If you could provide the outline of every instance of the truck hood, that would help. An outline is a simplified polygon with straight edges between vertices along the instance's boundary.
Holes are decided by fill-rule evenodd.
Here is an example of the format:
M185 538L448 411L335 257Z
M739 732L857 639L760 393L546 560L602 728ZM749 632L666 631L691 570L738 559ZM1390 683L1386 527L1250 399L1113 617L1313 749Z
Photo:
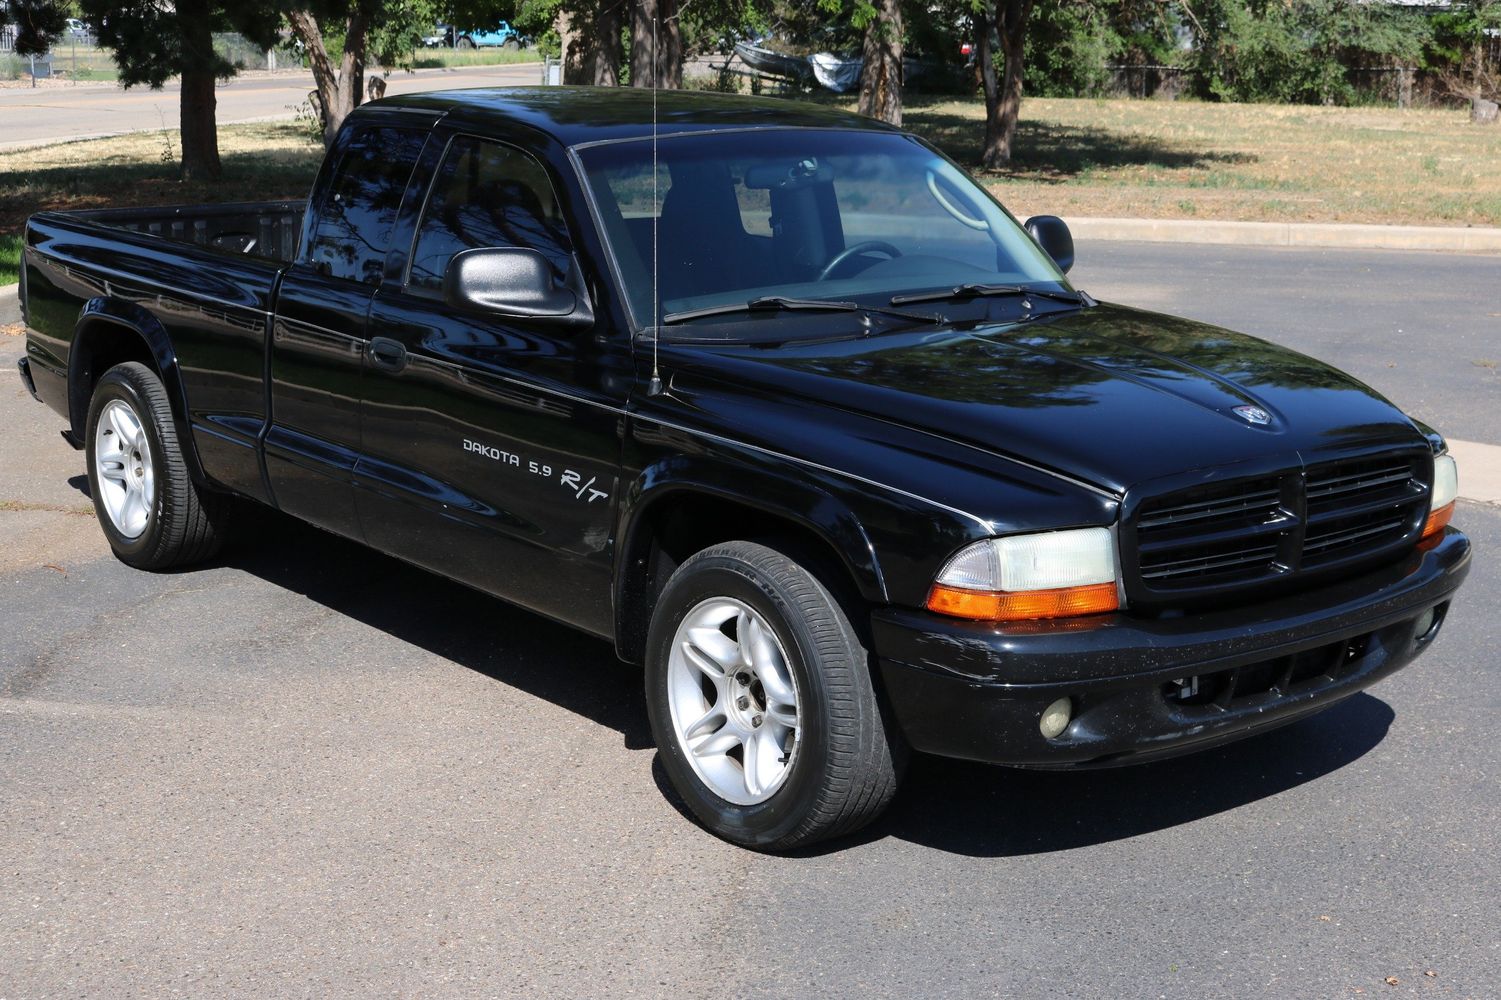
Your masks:
M1372 389L1327 364L1269 342L1194 321L1106 304L1026 321L772 348L739 347L716 350L715 375L746 382L746 390L797 397L1016 459L1120 493L1139 483L1198 470L1249 462L1302 461L1381 446L1421 443L1424 437L1406 416ZM1270 419L1263 426L1235 410L1251 406Z

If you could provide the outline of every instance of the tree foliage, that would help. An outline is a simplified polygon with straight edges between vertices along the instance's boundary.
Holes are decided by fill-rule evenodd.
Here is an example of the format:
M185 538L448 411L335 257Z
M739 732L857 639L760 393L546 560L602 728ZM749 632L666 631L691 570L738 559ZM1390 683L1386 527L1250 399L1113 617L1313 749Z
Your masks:
M1438 71L1446 91L1453 97L1501 99L1501 0L1472 0L1473 2L1459 3L1432 18L1433 33L1424 56L1424 64Z
M1349 71L1358 68L1385 68L1417 65L1432 31L1428 19L1402 7L1352 0L1203 0L1196 7L1196 41L1194 61L1199 91L1205 96L1226 100L1337 104L1350 103L1357 96Z
M139 0L77 0L81 15L93 28L101 46L112 50L121 86L146 85L157 90L173 76L180 77L181 174L186 179L219 177L221 170L217 143L215 81L234 75L238 68L214 48L214 33L236 31L267 49L276 42L279 14L271 4L240 1L230 3L217 0Z
M68 12L64 6L51 0L7 0L0 9L0 25L7 20L15 26L14 52L21 57L45 55L65 29Z

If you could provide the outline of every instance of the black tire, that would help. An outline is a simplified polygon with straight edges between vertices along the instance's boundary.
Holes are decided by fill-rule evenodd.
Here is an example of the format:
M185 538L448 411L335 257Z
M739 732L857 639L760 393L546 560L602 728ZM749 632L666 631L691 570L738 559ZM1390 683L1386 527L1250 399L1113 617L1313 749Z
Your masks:
M159 377L147 366L132 362L112 367L97 383L90 404L85 438L89 485L99 522L116 556L127 564L140 569L159 570L200 562L212 557L222 545L231 501L227 496L199 489L192 481L178 437L167 393ZM143 428L155 481L144 530L130 538L117 527L105 503L97 455L100 417L112 401L120 401L130 408Z
M733 843L764 851L784 851L847 834L871 822L887 807L898 786L906 747L883 719L869 670L869 656L839 603L817 577L783 553L757 543L738 541L713 546L687 559L669 579L655 607L648 639L645 679L650 722L665 773L694 816L710 831ZM729 598L750 608L772 627L797 687L799 728L786 779L764 801L742 806L720 796L696 773L677 734L669 701L669 659L679 626L694 609L715 598Z
M517 38L512 37L507 39L502 43L501 47L504 51L511 52L518 52L521 48L521 43Z
M455 48L462 50L473 50L477 47L475 43L469 36L463 36L459 38Z

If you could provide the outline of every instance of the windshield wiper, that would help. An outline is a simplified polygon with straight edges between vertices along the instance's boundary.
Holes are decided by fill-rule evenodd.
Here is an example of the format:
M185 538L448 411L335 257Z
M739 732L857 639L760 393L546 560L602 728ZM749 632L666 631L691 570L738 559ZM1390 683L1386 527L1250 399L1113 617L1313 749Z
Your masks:
M852 312L874 313L927 324L941 323L943 317L877 306L869 306L850 301L802 299L779 296L763 296L739 303L732 303L664 314L661 321L664 325L680 323L704 317L745 313L806 310L811 311Z
M1092 305L1094 300L1086 294L1043 290L1016 285L967 283L941 290L893 296L889 301L891 305L897 305L953 299L965 299L994 296L1036 296L1080 306Z

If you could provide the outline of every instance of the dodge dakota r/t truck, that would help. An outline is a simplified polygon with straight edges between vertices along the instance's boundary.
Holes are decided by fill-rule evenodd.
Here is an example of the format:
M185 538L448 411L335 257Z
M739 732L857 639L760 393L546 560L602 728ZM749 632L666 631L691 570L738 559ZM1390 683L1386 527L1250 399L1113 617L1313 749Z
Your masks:
M1469 567L1469 541L1452 525L1458 474L1442 438L1351 377L1290 349L1202 324L1098 302L1068 283L1073 241L1056 217L1018 221L953 163L918 138L854 115L781 101L699 94L552 88L439 92L379 101L353 113L330 151L307 203L36 214L25 232L22 296L28 339L21 377L83 451L100 524L119 559L146 570L210 559L246 502L258 502L612 642L621 659L643 665L647 709L666 775L704 826L737 844L778 851L848 832L876 817L894 795L908 750L1039 769L1121 765L1209 747L1311 715L1402 668L1433 643Z

